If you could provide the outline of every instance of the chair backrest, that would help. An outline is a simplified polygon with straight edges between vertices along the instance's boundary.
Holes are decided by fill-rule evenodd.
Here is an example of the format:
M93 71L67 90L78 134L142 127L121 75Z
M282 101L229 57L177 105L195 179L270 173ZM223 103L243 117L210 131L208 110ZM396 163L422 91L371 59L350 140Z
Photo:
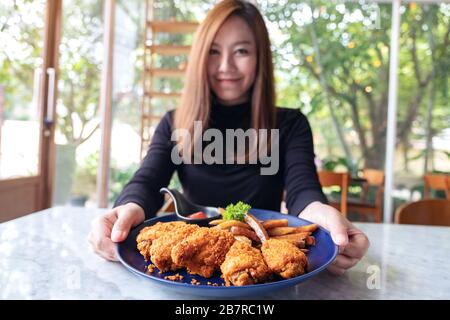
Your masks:
M166 197L165 195L165 201L160 209L157 214L166 213L171 213L175 212L175 205L172 198L170 197Z
M426 199L404 204L397 209L395 216L395 222L401 224L416 224L427 225L446 226L450 226L450 200L442 199Z
M379 186L383 187L384 185L384 171L375 169L363 169L363 176L365 180L366 178L367 183L372 186Z
M341 194L340 209L341 213L346 217L347 211L348 185L349 183L349 173L340 173L328 171L318 171L319 180L322 186L322 187L339 186L341 190Z
M446 195L446 199L450 199L450 176L441 174L427 174L425 175L424 176L424 198L430 198L431 196L431 189L436 190L444 190Z
M385 176L384 171L375 169L365 168L367 169L363 169L363 178L367 181L363 185L364 190L362 194L362 198L364 201L366 200L369 186L373 186L376 187L375 206L380 207L383 201L384 183Z

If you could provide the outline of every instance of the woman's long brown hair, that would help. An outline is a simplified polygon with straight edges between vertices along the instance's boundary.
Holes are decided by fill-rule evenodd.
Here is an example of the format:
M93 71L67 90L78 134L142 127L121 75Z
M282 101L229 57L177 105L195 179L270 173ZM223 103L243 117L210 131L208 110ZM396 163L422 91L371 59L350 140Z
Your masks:
M223 0L213 7L199 26L194 38L190 53L188 66L186 71L185 82L179 106L175 112L174 129L187 129L194 138L194 121L201 121L204 131L208 128L212 97L207 75L207 64L209 53L214 37L224 22L231 16L241 17L249 26L252 31L256 41L257 53L257 68L251 96L252 112L251 127L257 130L262 129L269 129L270 138L270 129L274 129L276 119L274 78L272 56L268 32L263 18L258 10L253 4L238 0ZM183 154L189 147L192 152L194 142L186 145L182 140L178 142L179 151Z

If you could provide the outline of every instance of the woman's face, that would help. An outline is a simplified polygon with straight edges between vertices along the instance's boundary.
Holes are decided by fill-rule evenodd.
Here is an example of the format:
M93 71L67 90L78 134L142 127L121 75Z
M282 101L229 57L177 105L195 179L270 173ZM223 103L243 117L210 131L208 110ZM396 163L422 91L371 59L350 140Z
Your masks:
M249 100L249 91L255 79L257 60L256 45L253 33L245 21L239 17L234 16L227 19L216 34L209 52L208 65L208 80L210 86L218 98L219 102L225 105L232 105L242 103Z

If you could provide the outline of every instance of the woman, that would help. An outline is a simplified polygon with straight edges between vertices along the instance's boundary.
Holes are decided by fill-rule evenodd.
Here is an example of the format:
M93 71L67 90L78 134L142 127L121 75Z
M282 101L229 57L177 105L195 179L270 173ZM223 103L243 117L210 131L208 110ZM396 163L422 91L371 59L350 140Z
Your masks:
M314 154L311 129L305 116L296 110L275 107L274 77L269 37L262 16L252 4L237 0L226 0L217 4L209 13L197 31L190 54L183 94L178 109L165 115L156 129L148 152L141 166L119 196L113 209L94 222L89 238L96 252L108 260L116 260L114 247L116 243L124 240L132 227L155 215L163 203L163 197L158 193L161 187L167 186L173 173L177 171L185 193L193 202L213 206L224 206L241 200L256 208L279 211L284 189L289 213L316 223L329 230L334 242L340 247L340 253L328 270L340 275L353 266L363 257L369 245L367 237L332 207L328 205L318 180L314 159ZM199 149L201 156L208 146L194 147L203 134L210 129L216 134L226 134L229 129L253 129L257 132L269 130L268 140L260 137L248 143L250 150L244 152L244 163L231 161L226 156L237 148L215 148L215 161L195 161ZM249 161L253 142L266 148L274 164L270 174L262 174L262 160L256 164ZM176 130L183 130L194 139L172 135ZM195 124L201 124L200 135L195 133ZM183 162L173 160L176 154L181 155ZM239 154L230 158L238 161Z

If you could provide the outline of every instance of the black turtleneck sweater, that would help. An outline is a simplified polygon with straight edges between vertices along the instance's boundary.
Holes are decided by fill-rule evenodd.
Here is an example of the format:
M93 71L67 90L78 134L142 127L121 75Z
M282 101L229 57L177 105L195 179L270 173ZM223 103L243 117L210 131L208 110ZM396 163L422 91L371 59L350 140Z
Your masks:
M152 139L149 150L140 167L118 197L114 206L122 205L133 201L144 209L146 218L153 217L163 204L163 196L159 193L159 189L168 185L174 172L177 171L185 195L194 203L210 206L223 207L241 200L255 208L279 211L284 189L286 193L286 202L289 214L298 215L310 202L317 201L326 203L326 199L321 189L314 161L313 139L310 126L305 116L297 110L282 108L277 108L277 122L276 129L279 129L279 168L277 173L273 175L260 175L260 165L250 164L174 164L171 160L171 154L174 143L171 139L173 115L173 111L167 112L157 127ZM211 113L210 128L215 128L224 133L226 129L234 129L241 128L245 130L250 128L251 108L249 103L232 106L224 106L213 102Z

